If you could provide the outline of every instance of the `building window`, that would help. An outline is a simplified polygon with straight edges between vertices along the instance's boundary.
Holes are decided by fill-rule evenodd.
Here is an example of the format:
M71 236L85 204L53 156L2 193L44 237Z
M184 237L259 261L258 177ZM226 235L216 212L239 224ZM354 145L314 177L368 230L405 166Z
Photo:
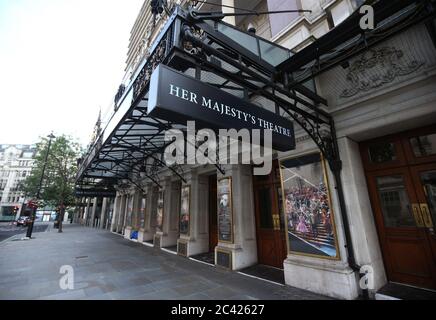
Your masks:
M415 157L423 157L436 154L436 134L430 134L432 135L428 135L413 137L409 139L414 153Z
M415 223L411 209L410 202L408 196L404 179L402 175L394 175L390 176L377 177L377 188L380 198L385 227L414 227Z
M271 37L273 37L280 33L280 32L298 18L300 14L297 12L292 13L274 14L269 15L269 19L271 28ZM296 0L289 0L285 1L281 0L267 0L268 8L269 11L292 10L297 10L301 8L300 1Z
M397 160L396 150L394 144L390 142L383 142L381 143L377 143L372 145L368 148L369 158L372 163L383 163Z

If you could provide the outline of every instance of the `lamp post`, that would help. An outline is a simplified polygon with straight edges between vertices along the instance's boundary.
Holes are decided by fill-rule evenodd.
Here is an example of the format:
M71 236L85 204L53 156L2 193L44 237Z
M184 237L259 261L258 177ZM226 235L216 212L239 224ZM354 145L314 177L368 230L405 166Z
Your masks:
M39 199L43 181L47 162L50 150L52 139L56 137L54 136L52 132L48 137L49 138L46 155L45 154L44 164L42 170L38 188L36 196L36 200L38 200ZM32 213L32 217L29 225L27 231L26 237L30 239L33 231L33 227L36 215L37 206L35 205L33 208Z

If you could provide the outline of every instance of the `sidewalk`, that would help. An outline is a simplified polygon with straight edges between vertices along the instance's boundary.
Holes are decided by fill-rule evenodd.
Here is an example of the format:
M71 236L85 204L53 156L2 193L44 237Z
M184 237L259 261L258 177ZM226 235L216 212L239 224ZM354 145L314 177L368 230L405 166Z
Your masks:
M126 240L119 236L106 231L96 230L76 225L64 224L64 233L59 234L55 228L47 232L35 234L35 239L28 241L5 241L0 244L0 299L153 299L197 299L325 299L327 298L302 290L270 283L210 266ZM71 265L74 269L75 290L62 290L58 284L61 278L60 269L62 265Z

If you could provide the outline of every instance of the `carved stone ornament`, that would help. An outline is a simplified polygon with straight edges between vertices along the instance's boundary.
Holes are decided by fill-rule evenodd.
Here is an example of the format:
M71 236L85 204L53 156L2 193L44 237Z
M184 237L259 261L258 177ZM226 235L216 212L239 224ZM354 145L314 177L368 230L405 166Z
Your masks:
M346 78L350 86L341 93L340 97L345 98L351 97L361 92L367 92L372 89L381 87L385 84L393 82L398 77L410 74L417 70L424 65L424 62L414 60L409 62L403 60L404 54L402 50L398 50L394 47L384 47L377 49L370 49L366 52L356 61L352 63Z

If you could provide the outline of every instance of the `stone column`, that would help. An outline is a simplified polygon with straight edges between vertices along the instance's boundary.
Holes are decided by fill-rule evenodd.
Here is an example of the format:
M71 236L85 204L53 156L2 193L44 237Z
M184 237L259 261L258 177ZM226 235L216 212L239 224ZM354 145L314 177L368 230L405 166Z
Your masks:
M144 240L144 234L145 228L144 230L146 216L147 212L147 207L146 209L147 203L148 189L146 186L142 188L144 192L140 192L138 196L137 202L138 218L138 242L143 242ZM145 196L145 200L146 198L145 206L141 212L141 206L142 200ZM142 220L145 222L141 223L141 221Z
M82 207L83 202L83 198L80 198L80 202L79 200L80 206L77 207L77 212L74 216L74 218L73 222L76 223L80 223L80 219L83 209L83 205Z
M90 227L94 227L95 219L98 203L98 198L96 197L94 197L93 202L93 206L92 211L91 218L89 223Z
M142 190L138 189L139 190L136 190L133 201L132 223L132 227L135 231L139 231L140 225L139 217L140 213L140 200L142 197Z
M114 207L114 203L116 199L117 198L108 198L107 205L106 219L106 224L104 229L109 230L111 230L112 223L113 219Z
M126 195L126 202L124 218L123 229L124 238L129 239L130 239L130 237L132 229L132 225L133 205L133 201L130 199L135 196L133 195L135 194L128 193L130 194ZM129 211L130 205L131 202L132 204L132 209L130 213L130 221L127 221L127 216Z
M189 234L181 234L177 244L186 245L186 256L190 256L202 253L209 252L209 223L208 200L209 193L208 192L208 176L202 175L198 175L195 169L192 169L186 176L186 183L182 183L182 188L187 185L190 186L190 205L189 230Z
M75 218L74 222L80 224L81 224L84 213L85 207L82 205L84 204L86 200L85 198L81 198L80 201L80 206L78 212L78 213L75 217Z
M90 213L90 208L91 198L87 198L87 205L85 209L83 218L82 220L82 224L86 226L87 224L87 220L88 216Z
M95 224L94 222L95 228L100 228L101 221L101 217L103 213L102 211L103 199L104 198L100 197L97 200L97 204L96 213L94 218ZM101 205L99 204L101 203ZM100 201L101 199L101 202Z
M130 194L127 194L123 196L123 200L124 200L122 207L123 212L121 221L120 222L120 230L123 235L125 234L125 229L127 225L127 213L128 209L127 208Z
M162 184L164 192L164 211L163 216L162 231L157 231L155 237L160 237L160 247L167 247L172 246L177 244L177 240L179 236L179 219L180 197L180 182L172 182L170 176L167 176Z
M121 195L119 211L119 213L117 221L116 232L118 233L122 233L123 229L125 212L126 202L126 195Z
M224 177L232 177L232 196L233 218L233 243L223 242L218 239L218 245L215 249L215 262L217 265L217 258L218 252L229 254L231 258L231 270L238 270L253 265L257 263L257 250L256 237L255 216L253 190L252 173L252 169L251 165L224 165L225 175L218 172L218 180Z
M384 267L382 255L371 205L358 143L346 137L338 139L339 150L343 164L342 175L342 180L345 200L347 207L347 212L350 225L350 231L355 253L356 263L361 266L369 266L373 270L374 288L369 290L374 293L387 283L387 279Z
M108 206L108 198L104 197L103 199L101 212L100 219L99 218L100 223L99 227L100 229L104 229L105 227L105 222L107 214Z
M116 232L118 218L119 214L120 200L121 200L119 195L117 194L115 198L113 216L112 214L111 229L112 232Z
M146 195L146 202L144 222L144 226L140 230L138 234L138 241L142 242L149 241L153 240L155 232L153 217L155 216L156 205L157 199L154 186L151 182L145 187Z
M78 218L80 215L80 211L81 213L82 208L78 206L77 208L76 206L75 212L73 216L73 223L77 223Z
M125 223L124 233L124 237L129 240L131 237L131 233L134 231L138 231L135 224L136 222L138 206L137 201L138 203L138 197L140 196L141 192L142 191L136 189L128 194L126 201ZM130 206L131 203L131 212L130 221L127 221L127 216Z

